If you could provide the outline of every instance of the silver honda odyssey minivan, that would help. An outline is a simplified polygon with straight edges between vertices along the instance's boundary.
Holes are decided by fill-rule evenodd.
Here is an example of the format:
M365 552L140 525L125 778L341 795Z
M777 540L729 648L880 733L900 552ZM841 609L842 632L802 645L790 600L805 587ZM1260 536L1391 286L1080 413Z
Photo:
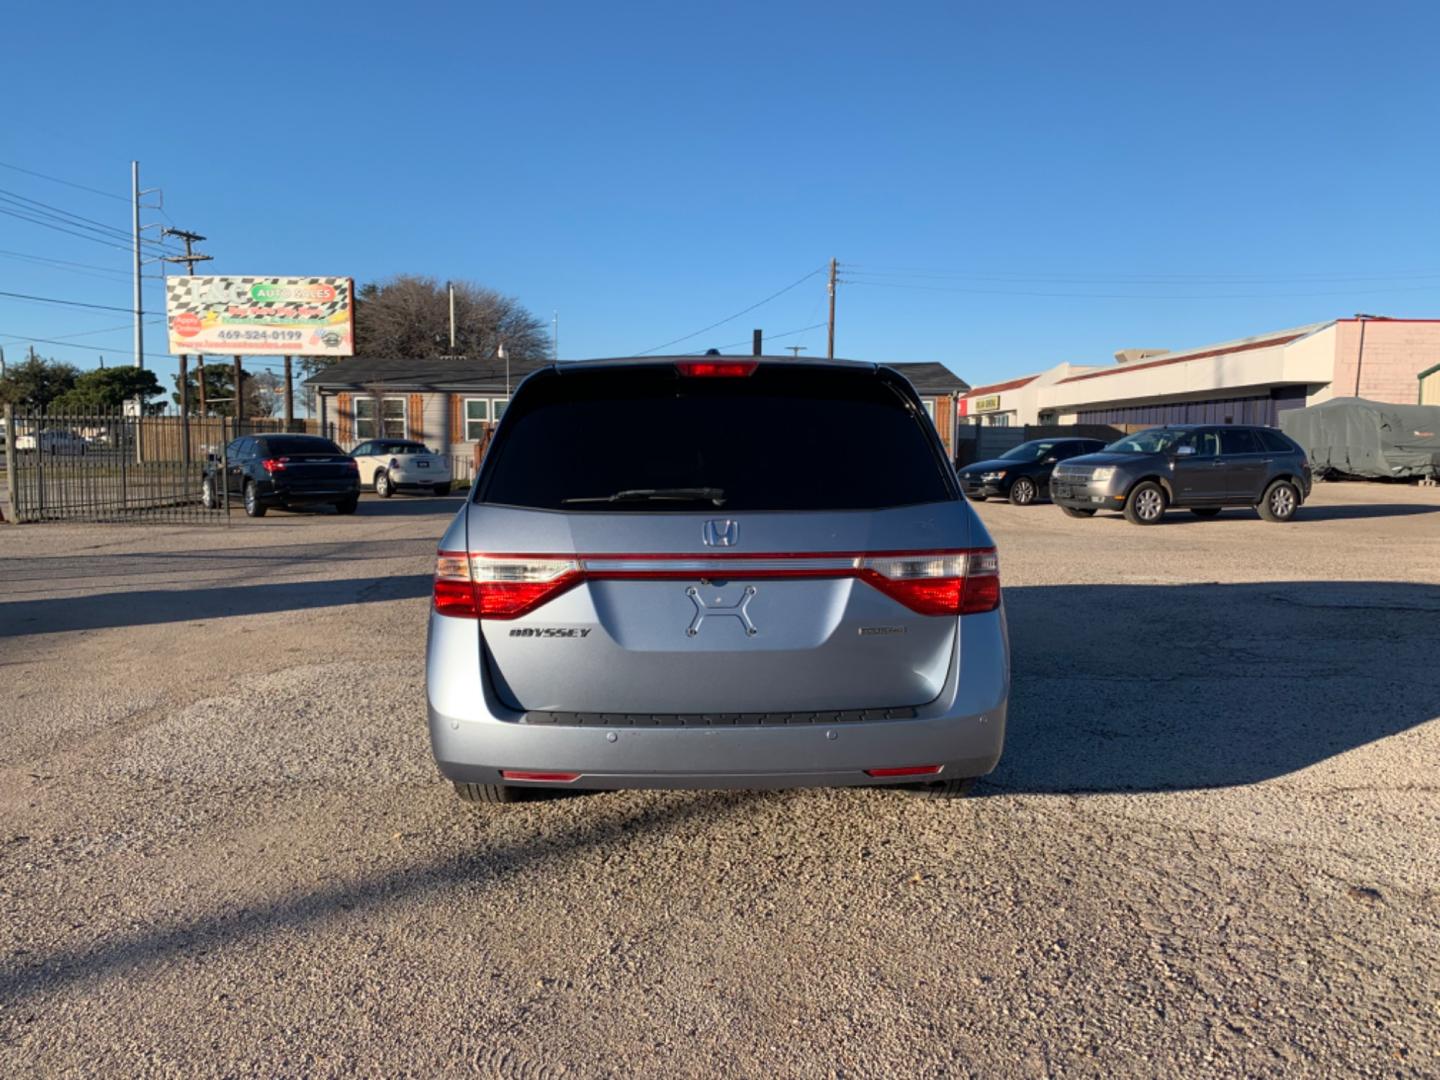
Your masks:
M902 785L934 796L959 794L999 761L1010 685L1008 646L995 545L962 495L936 430L911 385L893 369L858 362L709 356L571 362L534 372L517 390L466 502L439 544L427 652L428 725L437 764L467 802L509 802L536 788L768 788L815 785Z

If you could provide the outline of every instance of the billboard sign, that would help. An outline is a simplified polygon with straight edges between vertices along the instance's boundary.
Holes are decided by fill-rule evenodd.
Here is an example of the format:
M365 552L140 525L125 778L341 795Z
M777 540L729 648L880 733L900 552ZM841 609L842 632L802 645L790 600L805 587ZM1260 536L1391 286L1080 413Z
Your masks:
M306 355L345 357L354 353L353 312L353 279L330 277L270 277L175 276L165 279L169 351L173 354Z
M971 406L974 412L981 413L998 411L1000 407L1001 395L989 395L982 397L974 398Z

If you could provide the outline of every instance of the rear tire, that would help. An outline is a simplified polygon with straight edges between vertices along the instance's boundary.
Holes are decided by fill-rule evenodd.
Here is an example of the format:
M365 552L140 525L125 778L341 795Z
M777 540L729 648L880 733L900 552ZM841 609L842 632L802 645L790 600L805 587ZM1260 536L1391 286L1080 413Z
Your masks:
M1075 518L1086 518L1093 517L1097 509L1066 506L1062 505L1061 510L1068 516Z
M486 784L464 783L456 781L453 785L457 795L462 801L472 804L505 804L524 801L527 796L527 791L513 786L494 784Z
M244 507L246 515L253 518L261 518L265 516L267 508L259 499L254 481L247 481L244 490Z
M978 778L968 777L925 783L919 783L905 786L904 791L913 797L924 799L948 799L965 797L973 790Z
M207 477L202 483L202 489L201 498L202 506L208 511L213 511L218 509L218 501L213 480Z
M1197 508L1191 508L1190 512L1197 517L1206 518L1212 518L1219 515L1222 508L1218 507L1199 507Z
M1037 496L1038 490L1033 480L1022 477L1015 480L1010 489L1009 500L1013 505L1023 506L1032 504Z
M335 508L338 513L343 515L354 514L358 507L359 500L358 496L352 496L335 504Z
M1287 523L1293 520L1300 504L1299 492L1294 485L1287 481L1279 480L1270 485L1257 508L1259 514L1264 520L1277 523Z
M1124 515L1131 523L1141 525L1153 525L1159 523L1169 504L1164 490L1159 484L1152 481L1146 481L1139 484L1131 491L1124 508Z
M969 496L972 501L979 503L987 501L988 496L983 494L978 494L976 495Z
M383 498L389 498L393 493L393 486L387 473L381 471L376 474L374 481L375 491L378 497Z

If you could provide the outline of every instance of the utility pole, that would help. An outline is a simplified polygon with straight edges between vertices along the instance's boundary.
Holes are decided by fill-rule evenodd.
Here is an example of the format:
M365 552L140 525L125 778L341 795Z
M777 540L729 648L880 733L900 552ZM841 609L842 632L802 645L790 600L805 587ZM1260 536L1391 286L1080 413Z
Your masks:
M456 325L455 294L453 283L447 282L449 309L449 353L452 357L456 351Z
M135 367L144 369L143 336L143 313L141 263L140 193L138 173L138 161L132 160L132 243L133 247L134 357Z
M194 276L194 262L211 260L212 256L193 252L191 244L204 241L206 237L192 232L176 228L164 227L162 231L162 237L177 236L183 240L185 247L185 255L167 256L163 257L161 261L169 263L187 263L187 271L190 276Z
M834 359L835 321L835 310L838 261L833 257L830 261L828 285L829 308L828 327L828 341L827 354L828 358Z
M292 357L287 354L284 358L284 398L283 413L285 429L288 434L293 428L294 424L294 408L292 362Z
M752 355L758 357L763 355L763 334L762 329L757 328L752 331Z
M243 421L242 366L242 359L241 355L234 355L233 360L234 388L233 395L233 413L236 423L236 432L239 433L240 426Z
M1355 317L1359 324L1359 338L1356 359L1356 370L1353 396L1359 399L1361 388L1361 377L1363 361L1363 350L1366 326L1367 322L1378 317L1370 314L1357 313Z
M197 365L196 371L198 391L198 401L199 415L203 419L207 414L204 355L197 355L196 359Z
M507 407L511 391L510 382L510 369L508 353L502 340L497 346L497 359L504 359L506 371L506 397Z
M552 317L552 362L558 364L558 310L554 310Z

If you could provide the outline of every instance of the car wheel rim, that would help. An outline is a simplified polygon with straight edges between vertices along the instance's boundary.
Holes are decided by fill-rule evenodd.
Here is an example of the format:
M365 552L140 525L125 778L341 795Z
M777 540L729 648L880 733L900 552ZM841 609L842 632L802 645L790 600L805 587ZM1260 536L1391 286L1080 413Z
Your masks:
M1017 492L1017 501L1023 504L1029 503L1033 497L1033 493L1030 483L1022 482L1018 485Z
M255 504L255 495L253 486L246 488L245 495L245 503L247 510L253 508Z
M1158 517L1161 511L1161 500L1158 492L1151 490L1143 491L1138 499L1137 511L1141 519L1152 520Z
M1271 495L1271 509L1276 516L1283 517L1289 516L1294 507L1294 498L1288 487L1279 487Z

